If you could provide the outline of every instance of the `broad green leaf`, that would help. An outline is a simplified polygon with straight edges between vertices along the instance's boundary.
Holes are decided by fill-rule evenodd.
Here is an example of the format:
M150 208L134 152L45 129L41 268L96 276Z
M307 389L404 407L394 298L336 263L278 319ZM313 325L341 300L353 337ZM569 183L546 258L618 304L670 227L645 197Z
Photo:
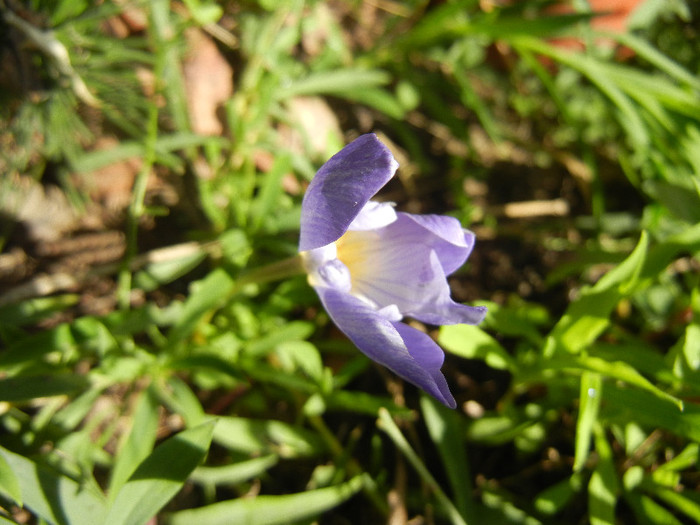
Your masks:
M254 498L237 499L219 502L200 508L177 512L171 516L170 525L188 525L198 523L210 525L228 525L235 524L258 525L283 525L311 520L325 511L337 506L350 498L362 488L365 482L364 475L360 475L343 484L295 494L276 496L261 495Z
M190 474L204 458L209 448L214 427L214 421L210 421L196 427L185 430L173 436L157 447L138 467L115 497L104 522L113 525L141 525L151 518L177 494Z
M57 373L52 375L26 376L22 376L0 379L0 401L20 402L37 398L54 396L59 395L68 395L86 390L90 384L89 380L85 376L63 373Z
M315 456L324 452L326 448L318 435L306 429L290 425L280 421L272 420L257 420L235 417L218 417L214 434L214 441L219 444L229 449L248 454L276 454L284 458L304 457Z
M149 387L138 394L138 398L133 413L129 419L130 427L123 435L115 456L115 461L111 473L108 494L111 501L115 498L124 484L153 449L156 438L159 416L158 409L159 405Z
M501 345L491 336L476 326L461 324L441 327L437 342L448 351L458 356L470 359L482 359L492 368L508 370L512 372L518 368L516 362Z
M3 493L19 506L22 506L22 496L19 482L12 469L4 457L0 453L0 493Z
M576 428L575 447L575 455L573 468L574 472L579 472L584 466L588 458L593 427L597 420L599 408L601 404L603 383L599 373L586 372L581 375L579 402L579 411Z
M288 341L278 344L276 350L276 355L279 357L283 367L289 372L300 371L315 381L321 381L323 373L323 365L319 351L315 346L307 341Z
M99 490L94 480L87 480L83 483L79 483L68 477L58 473L49 467L40 464L22 456L0 447L0 454L16 477L24 505L41 518L51 523L59 525L93 525L97 523L106 523L104 519L106 511L105 499Z

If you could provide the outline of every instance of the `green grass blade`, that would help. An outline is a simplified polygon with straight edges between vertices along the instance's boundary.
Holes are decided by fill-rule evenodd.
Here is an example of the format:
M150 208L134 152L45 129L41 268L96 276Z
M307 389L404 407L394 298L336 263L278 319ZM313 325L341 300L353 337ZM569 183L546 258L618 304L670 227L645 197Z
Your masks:
M433 492L439 504L454 525L468 525L465 519L459 512L453 503L447 496L442 489L439 484L428 470L424 463L412 448L396 424L387 410L382 408L379 412L378 427L385 432L404 456L408 460L424 482Z
M268 455L219 467L212 467L200 466L193 472L190 478L193 482L205 485L234 485L245 481L252 478L261 476L270 468L277 464L279 460L278 456L274 454Z
M603 33L603 36L617 40L620 44L624 45L634 50L639 57L643 58L656 67L678 81L690 85L696 90L700 90L700 79L671 59L656 49L648 42L642 38L630 32L622 33Z
M427 396L422 396L420 402L426 426L433 442L436 446L451 485L455 506L459 512L468 522L474 514L473 504L471 496L473 488L465 443L465 432L462 415L456 411L448 409Z

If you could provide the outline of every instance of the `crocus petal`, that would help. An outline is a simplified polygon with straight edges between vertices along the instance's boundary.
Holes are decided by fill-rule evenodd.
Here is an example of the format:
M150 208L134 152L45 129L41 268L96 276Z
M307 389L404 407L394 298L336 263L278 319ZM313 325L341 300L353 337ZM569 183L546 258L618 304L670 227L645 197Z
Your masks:
M372 196L390 180L397 168L398 164L387 147L373 134L365 134L346 146L323 165L310 183L302 203L299 251L305 251L315 249L329 244L341 237Z
M365 205L359 214L355 218L349 226L347 230L356 231L364 231L376 229L389 225L397 220L397 214L392 203L385 203L369 201Z
M399 213L405 228L409 228L408 222L410 221L433 235L430 245L437 253L446 275L450 275L464 264L474 247L475 237L473 233L464 229L456 218L442 215L419 215L404 213Z
M421 388L449 407L454 408L456 404L450 392L446 381L440 370L444 359L444 353L430 337L402 323L390 320L384 317L373 307L355 296L331 288L317 287L316 289L326 310L334 322L363 353L376 362L385 366L407 381Z
M476 324L482 321L486 312L485 308L468 306L457 303L451 299L449 286L438 250L452 257L458 246L453 250L449 249L448 243L410 219L407 214L398 213L398 220L384 228L371 231L348 231L338 243L338 257L349 269L352 280L351 293L366 299L378 308L396 305L401 313L431 324L457 324L461 323Z

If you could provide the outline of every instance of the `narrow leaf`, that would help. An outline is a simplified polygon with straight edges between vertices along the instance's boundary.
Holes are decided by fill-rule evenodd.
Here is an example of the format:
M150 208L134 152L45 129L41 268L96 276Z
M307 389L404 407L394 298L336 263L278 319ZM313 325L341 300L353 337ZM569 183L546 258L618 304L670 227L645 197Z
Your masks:
M19 482L15 474L10 466L3 456L0 453L0 493L3 493L19 506L22 506L22 497Z
M118 450L110 481L109 490L110 499L114 498L139 465L148 455L152 451L156 438L158 422L158 404L149 388L140 393L131 419L131 427L124 437Z
M575 448L575 455L573 468L574 472L580 471L584 466L589 454L590 444L594 425L597 420L598 413L602 396L602 389L603 385L601 375L596 373L586 372L581 376L580 389L580 402L578 418L576 429Z
M104 523L115 525L141 525L154 516L179 491L190 474L206 455L211 441L214 425L213 420L175 435L156 448L140 465L116 496Z
M97 523L106 523L103 519L105 515L105 501L94 480L89 480L85 483L79 483L49 468L22 456L0 447L0 455L15 474L22 497L23 504L39 517L48 522L59 525L93 525Z
M465 519L470 517L474 512L470 498L473 489L468 458L466 454L465 435L462 416L456 411L448 409L428 396L422 396L420 401L425 423L431 438L437 448L452 488L452 492L456 508Z
M89 381L86 377L70 374L53 374L55 375L23 376L0 379L0 401L20 402L37 398L71 394L86 390L89 386Z
M600 426L595 427L595 446L599 456L599 462L589 481L588 490L588 505L591 525L615 525L615 509L619 488L619 484L615 470L611 449L604 432Z
M198 523L213 525L245 524L250 525L280 525L311 520L320 514L346 501L359 491L364 485L364 475L360 475L343 484L295 494L276 496L260 496L248 499L238 499L220 502L196 509L182 511L174 514L170 521L171 525L188 525Z

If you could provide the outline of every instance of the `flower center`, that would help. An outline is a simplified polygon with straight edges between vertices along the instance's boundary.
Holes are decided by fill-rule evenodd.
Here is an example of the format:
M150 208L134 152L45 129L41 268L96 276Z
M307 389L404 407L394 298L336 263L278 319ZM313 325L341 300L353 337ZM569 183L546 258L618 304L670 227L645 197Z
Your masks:
M373 231L347 231L336 243L337 253L337 257L348 269L350 273L352 285L352 292L357 292L356 287L357 283L370 280L373 272L377 270L378 256L381 254L376 252L381 249L381 244L379 241L379 235Z

